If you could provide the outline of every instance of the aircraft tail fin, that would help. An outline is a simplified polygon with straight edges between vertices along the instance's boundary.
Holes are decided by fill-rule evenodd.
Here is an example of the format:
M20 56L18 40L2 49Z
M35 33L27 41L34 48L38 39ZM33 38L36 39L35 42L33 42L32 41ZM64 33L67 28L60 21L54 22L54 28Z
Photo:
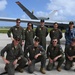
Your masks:
M37 19L35 20L39 19L31 13L33 12L31 12L24 6L18 1L16 3L27 15L32 19Z
M52 11L49 15L48 14L49 18L53 17L56 12L58 12L58 10L56 10Z

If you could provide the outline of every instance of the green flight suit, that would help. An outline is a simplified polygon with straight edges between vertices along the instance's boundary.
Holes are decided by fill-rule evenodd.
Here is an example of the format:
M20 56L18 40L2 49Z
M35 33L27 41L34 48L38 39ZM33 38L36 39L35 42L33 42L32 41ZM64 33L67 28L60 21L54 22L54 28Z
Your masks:
M52 29L50 32L51 43L52 43L52 39L55 38L59 39L58 40L58 44L60 44L60 40L62 37L62 33L60 29Z
M35 33L33 29L29 30L27 28L25 31L25 41L24 50L25 52L26 47L33 44L33 39L35 35Z
M46 51L46 37L48 34L48 29L44 26L45 27L38 26L35 31L36 36L39 37L40 41L40 46L41 44Z
M59 66L60 68L64 60L64 55L63 57L64 54L62 49L60 45L56 44L58 45L54 47L52 44L50 44L47 49L47 57L52 59L52 60L56 57L60 55L61 55L63 56L57 59L58 62L57 69ZM52 70L54 66L54 63L56 62L50 63L50 59L47 66L47 70Z
M73 65L72 66L73 62L75 62L75 57L72 61L68 59L68 56L73 57L71 56L75 56L75 46L67 45L65 48L65 59L66 57L65 68L66 70L70 70Z
M9 43L11 44L7 44L1 51L1 56L4 57L4 53L6 52L7 53L6 57L6 61L7 60L11 63L7 64L6 63L5 70L7 71L8 75L14 75L15 71L15 66L13 64L14 61L20 57L22 59L19 59L17 63L19 64L17 67L22 69L22 67L23 69L26 64L27 60L28 59L24 58L22 49L20 45L19 45L15 47L13 43Z
M24 30L21 26L16 26L16 25L12 27L11 26L10 31L9 29L7 33L8 37L11 37L11 32L13 36L13 38L16 36L20 36L21 40L20 45L23 39L24 40L25 39Z
M41 61L41 68L45 68L46 60L46 56L45 51L42 46L38 45L36 48L34 45L29 45L26 49L24 55L28 60L29 61L30 59L32 63L29 65L28 66L28 71L29 73L33 73L35 68L35 63ZM38 54L41 53L41 57L40 55L37 59L33 58L36 57L34 56ZM29 52L29 56L28 54Z

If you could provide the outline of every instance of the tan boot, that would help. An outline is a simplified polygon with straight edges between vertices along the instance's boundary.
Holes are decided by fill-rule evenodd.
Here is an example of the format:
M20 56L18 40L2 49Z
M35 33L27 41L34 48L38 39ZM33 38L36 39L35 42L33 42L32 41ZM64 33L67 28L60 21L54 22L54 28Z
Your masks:
M24 71L24 69L22 69L18 67L19 68L14 69L17 71L21 73L25 72Z
M43 74L47 74L46 73L44 68L40 68L40 72Z
M58 66L57 71L59 71L60 73L61 69L60 66L59 68Z

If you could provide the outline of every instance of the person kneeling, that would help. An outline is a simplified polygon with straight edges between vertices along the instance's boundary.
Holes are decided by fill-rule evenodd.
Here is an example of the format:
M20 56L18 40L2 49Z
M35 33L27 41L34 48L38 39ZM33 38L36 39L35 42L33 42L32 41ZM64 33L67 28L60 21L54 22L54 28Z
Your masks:
M57 44L58 40L55 38L53 38L52 42L53 43L49 45L47 49L47 56L49 60L47 67L48 72L49 71L53 69L54 65L55 62L58 61L57 71L61 72L59 71L61 71L61 66L64 60L63 54L64 54L62 49L60 45Z
M45 70L46 57L44 48L40 45L39 44L39 38L37 36L34 40L33 45L30 45L26 48L25 53L25 57L28 58L28 71L29 73L33 73L34 71L36 61L37 62L41 61L41 65L40 72L44 74L46 73ZM29 57L28 55L29 52Z
M26 64L27 60L28 59L24 58L22 49L19 43L20 41L20 37L19 36L15 36L14 41L13 39L12 43L8 44L1 50L1 54L2 58L4 61L6 65L5 64L5 69L8 74L9 75L14 75L15 71L15 67L18 63L19 64L16 69L17 71L22 72L23 72L23 69ZM5 59L4 53L6 52L7 54Z
M71 44L66 46L65 49L65 56L66 60L65 65L65 70L70 70L73 65L73 62L75 62L75 38L73 38Z

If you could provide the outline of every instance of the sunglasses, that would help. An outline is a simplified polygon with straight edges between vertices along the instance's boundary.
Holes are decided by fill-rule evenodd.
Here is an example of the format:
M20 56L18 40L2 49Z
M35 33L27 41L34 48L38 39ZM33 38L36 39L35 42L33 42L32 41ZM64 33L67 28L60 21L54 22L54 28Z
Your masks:
M54 41L52 42L56 42L58 41Z
M15 39L16 41L20 41L20 39Z

